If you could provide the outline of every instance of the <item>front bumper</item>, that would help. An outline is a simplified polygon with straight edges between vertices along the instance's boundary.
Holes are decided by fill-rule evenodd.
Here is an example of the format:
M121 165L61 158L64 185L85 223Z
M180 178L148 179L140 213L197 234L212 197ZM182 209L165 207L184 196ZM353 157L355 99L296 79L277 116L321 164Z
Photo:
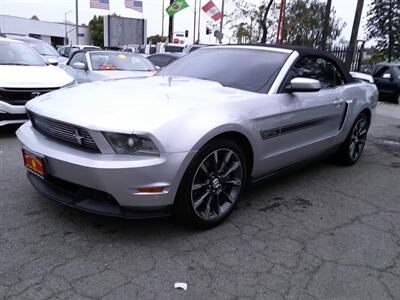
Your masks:
M103 214L124 216L133 215L126 211L162 211L173 203L182 176L195 152L186 152L166 154L159 157L144 156L90 153L58 143L40 134L33 129L29 121L17 130L17 136L25 148L45 158L45 170L48 175L45 180L28 175L34 187L40 192L46 196L63 203L80 209ZM110 213L96 205L97 208L82 206L82 201L74 196L71 199L72 186L102 194L107 198L114 199L119 210L114 210ZM164 187L164 191L159 193L149 193L139 192L138 188L146 187ZM55 185L54 180L66 184ZM93 197L85 197L93 204Z
M28 118L26 113L25 106L23 105L12 105L6 102L2 101L0 101L0 126L5 126L3 125L22 123L26 122Z

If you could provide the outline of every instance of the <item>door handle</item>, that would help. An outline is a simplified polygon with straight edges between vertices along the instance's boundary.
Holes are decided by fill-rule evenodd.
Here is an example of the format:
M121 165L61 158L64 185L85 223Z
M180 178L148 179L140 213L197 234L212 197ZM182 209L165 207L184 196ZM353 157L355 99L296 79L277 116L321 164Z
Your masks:
M344 103L346 101L343 99L338 99L332 102L334 103L332 104L336 105L340 105Z

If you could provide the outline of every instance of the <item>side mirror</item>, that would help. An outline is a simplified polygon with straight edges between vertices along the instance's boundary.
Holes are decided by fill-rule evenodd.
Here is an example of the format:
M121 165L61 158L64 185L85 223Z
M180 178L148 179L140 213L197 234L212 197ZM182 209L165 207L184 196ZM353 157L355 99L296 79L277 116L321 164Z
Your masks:
M53 58L48 58L47 60L50 65L57 66L58 64L58 60Z
M393 80L392 79L392 77L390 73L387 73L383 74L382 78L385 79Z
M311 79L310 78L296 77L290 81L290 85L286 86L286 90L290 93L297 92L316 92L320 90L321 88L321 84L319 80Z
M72 65L72 66L74 69L83 70L87 70L87 68L86 64L85 64L81 62L77 62Z

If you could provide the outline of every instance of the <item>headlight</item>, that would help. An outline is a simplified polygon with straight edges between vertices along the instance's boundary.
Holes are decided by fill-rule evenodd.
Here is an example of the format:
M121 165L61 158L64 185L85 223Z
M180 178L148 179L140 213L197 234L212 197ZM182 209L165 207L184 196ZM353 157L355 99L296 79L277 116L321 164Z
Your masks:
M106 138L116 153L121 154L125 154L148 155L159 155L159 152L156 146L151 139L147 138L149 137L135 135L115 133L103 132Z

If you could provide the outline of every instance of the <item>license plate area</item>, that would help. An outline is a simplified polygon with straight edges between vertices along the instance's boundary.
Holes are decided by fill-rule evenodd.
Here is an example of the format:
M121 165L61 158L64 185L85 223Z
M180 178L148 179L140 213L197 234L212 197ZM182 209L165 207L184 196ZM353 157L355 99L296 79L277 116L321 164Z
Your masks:
M24 164L28 171L34 174L43 179L45 178L45 166L44 157L40 155L36 154L33 153L28 150L24 149L22 149Z

